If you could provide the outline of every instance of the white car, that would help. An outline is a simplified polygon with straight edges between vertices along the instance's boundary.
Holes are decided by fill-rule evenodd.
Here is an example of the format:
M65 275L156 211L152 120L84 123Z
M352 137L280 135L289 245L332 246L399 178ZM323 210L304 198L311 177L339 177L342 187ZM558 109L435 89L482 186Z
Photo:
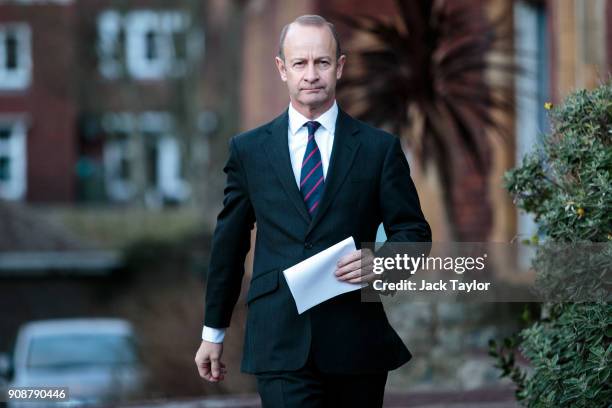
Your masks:
M13 377L8 387L67 387L69 399L61 403L46 403L9 400L8 407L75 406L111 404L141 396L144 389L146 375L138 357L133 327L127 321L120 319L64 319L29 322L20 328L16 340L12 367Z

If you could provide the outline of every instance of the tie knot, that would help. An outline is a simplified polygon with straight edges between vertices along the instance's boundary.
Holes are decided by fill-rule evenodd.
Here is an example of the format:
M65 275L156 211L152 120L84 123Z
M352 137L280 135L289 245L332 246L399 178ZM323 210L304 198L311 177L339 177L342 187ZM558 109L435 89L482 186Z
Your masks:
M320 126L321 125L319 122L315 121L308 121L303 125L307 127L309 136L313 135Z

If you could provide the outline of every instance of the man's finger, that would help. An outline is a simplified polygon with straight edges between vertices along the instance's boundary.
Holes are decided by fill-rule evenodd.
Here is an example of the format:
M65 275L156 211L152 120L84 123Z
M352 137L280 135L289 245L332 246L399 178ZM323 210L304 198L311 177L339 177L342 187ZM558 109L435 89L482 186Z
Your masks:
M358 283L371 282L375 280L378 276L377 274L372 273L370 274L364 274L363 276L359 276L355 278L349 280L346 282L353 283Z
M354 271L361 271L362 275L371 272L373 269L373 264L371 263L363 262L359 259L341 268L338 268L335 272L336 277L342 277L342 279L347 279L346 275Z
M356 279L363 279L361 278L367 274L359 268L358 270L348 273L338 278L341 280L345 281L350 282Z
M199 365L200 376L206 380L210 382L216 382L219 380L214 378L212 372L211 368L211 364L212 363L208 362L200 366Z
M217 381L213 376L211 368L211 363L210 359L207 358L201 362L197 360L196 359L196 364L200 377L205 379L208 381L213 382L217 382Z
M220 381L222 379L220 378L216 378L214 377L211 369L209 369L205 377L204 378L209 382L215 383Z
M221 373L220 372L221 369L220 364L220 360L217 358L212 358L211 361L211 365L212 377L216 379L218 379L219 378Z
M339 268L335 271L335 275L339 277L341 277L346 274L354 271L360 269L361 264L359 260L356 260L344 266Z
M344 256L340 258L340 259L337 263L337 267L342 267L349 263L353 262L355 260L360 258L361 256L361 250L356 250L351 253Z

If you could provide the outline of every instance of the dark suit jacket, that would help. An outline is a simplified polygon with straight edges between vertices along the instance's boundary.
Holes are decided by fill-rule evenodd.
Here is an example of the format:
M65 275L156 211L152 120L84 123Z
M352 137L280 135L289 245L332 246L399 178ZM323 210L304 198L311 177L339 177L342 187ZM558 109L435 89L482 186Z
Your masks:
M288 116L287 111L268 124L234 137L230 142L230 155L224 170L227 175L223 209L219 215L213 239L210 265L207 280L205 325L216 328L228 328L233 308L239 296L245 257L250 247L250 232L256 220L257 226L253 273L247 297L248 312L241 370L249 374L275 370L296 370L305 364L311 346L316 365L324 372L349 373L367 373L387 371L398 367L412 358L410 353L388 322L381 303L362 303L359 290L335 297L299 315L282 271L350 236L357 242L374 242L378 225L383 222L389 242L431 242L431 230L423 215L405 156L396 137L358 121L339 110L331 157L320 206L314 218L310 219L292 171L288 146Z

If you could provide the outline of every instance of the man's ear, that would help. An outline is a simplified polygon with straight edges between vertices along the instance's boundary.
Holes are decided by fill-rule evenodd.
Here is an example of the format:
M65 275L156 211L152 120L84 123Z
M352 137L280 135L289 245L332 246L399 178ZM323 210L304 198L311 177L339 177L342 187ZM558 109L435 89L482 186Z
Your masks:
M343 54L338 58L337 62L336 73L336 77L338 81L341 78L343 70L344 65L346 61L346 55Z
M275 57L275 62L281 78L283 82L287 81L286 69L284 61L279 57L277 57L279 56Z

